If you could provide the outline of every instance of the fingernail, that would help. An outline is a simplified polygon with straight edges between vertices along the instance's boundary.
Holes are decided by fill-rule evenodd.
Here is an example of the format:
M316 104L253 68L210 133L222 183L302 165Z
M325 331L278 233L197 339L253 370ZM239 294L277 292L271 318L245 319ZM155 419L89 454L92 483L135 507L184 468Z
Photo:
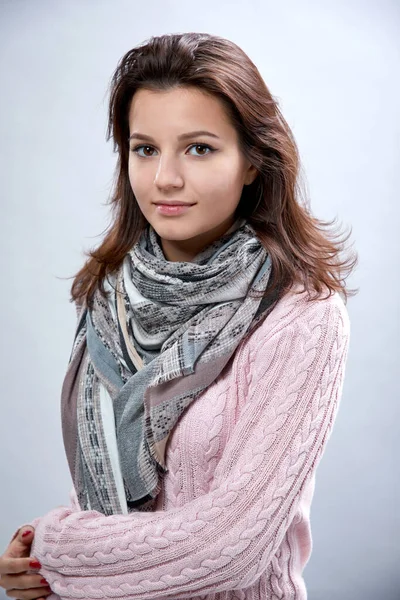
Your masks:
M30 561L29 566L35 569L40 569L42 566L40 562L36 560L32 560L34 561Z
M31 532L32 531L28 530L22 533L22 537L25 537L31 533Z
M40 583L41 583L45 585L49 586L48 581L47 583L46 579L42 578L40 581Z

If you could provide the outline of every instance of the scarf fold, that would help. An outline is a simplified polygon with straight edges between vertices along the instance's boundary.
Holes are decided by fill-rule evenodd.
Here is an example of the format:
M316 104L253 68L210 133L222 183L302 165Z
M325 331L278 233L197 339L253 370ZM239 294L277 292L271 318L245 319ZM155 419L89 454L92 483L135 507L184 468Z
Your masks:
M105 280L108 301L96 289L91 307L83 306L80 312L72 350L62 389L61 406L63 436L69 467L81 509L98 511L106 515L152 510L162 485L162 478L168 469L165 459L168 437L185 409L219 376L241 341L272 309L279 293L267 298L250 298L250 291L266 291L271 271L271 258L246 220L239 218L225 234L198 254L191 262L168 262L163 253L159 237L150 224L126 256L120 268Z

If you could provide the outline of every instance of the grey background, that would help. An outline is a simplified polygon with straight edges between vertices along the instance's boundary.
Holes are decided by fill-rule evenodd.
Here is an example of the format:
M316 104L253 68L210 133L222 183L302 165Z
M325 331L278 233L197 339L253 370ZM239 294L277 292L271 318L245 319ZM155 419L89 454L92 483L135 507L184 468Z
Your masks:
M130 48L155 34L202 30L232 39L250 55L279 103L299 145L314 213L325 220L337 217L345 229L352 226L352 241L360 257L360 265L348 284L360 287L360 293L348 302L352 336L341 406L333 433L320 466L311 513L313 552L304 574L310 600L394 600L400 598L399 503L398 451L399 419L398 345L399 245L399 94L400 4L389 0L312 2L228 1L71 1L0 1L1 117L0 121L1 231L1 375L0 472L1 497L0 552L4 550L17 526L68 502L71 482L63 447L59 409L60 389L71 347L75 323L74 307L67 302L71 280L59 279L73 275L83 263L83 250L98 244L110 217L107 206L115 161L111 143L105 142L108 81L120 57Z

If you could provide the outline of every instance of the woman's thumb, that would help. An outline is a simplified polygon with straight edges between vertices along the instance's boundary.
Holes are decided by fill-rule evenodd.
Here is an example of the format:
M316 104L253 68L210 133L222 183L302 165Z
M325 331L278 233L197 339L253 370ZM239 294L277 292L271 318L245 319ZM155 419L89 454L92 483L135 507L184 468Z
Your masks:
M19 541L29 546L32 542L34 530L35 529L31 526L24 526L19 529L18 536Z
M31 525L26 525L21 527L16 531L7 548L5 553L7 556L15 558L29 556L30 552L30 547L34 538L34 529ZM27 531L28 533L24 535Z

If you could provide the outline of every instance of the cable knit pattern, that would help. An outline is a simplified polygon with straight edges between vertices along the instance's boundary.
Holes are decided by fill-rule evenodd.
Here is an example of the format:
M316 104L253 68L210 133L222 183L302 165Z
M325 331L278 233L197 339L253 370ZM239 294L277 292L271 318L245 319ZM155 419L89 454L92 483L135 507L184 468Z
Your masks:
M183 414L170 436L166 452L168 470L154 512L106 516L96 511L81 511L72 488L70 507L58 507L33 522L36 532L31 554L42 563L41 572L53 590L50 600L61 598L146 600L191 598L201 600L305 600L307 596L302 571L310 556L312 545L309 514L314 488L316 470L331 433L341 396L350 334L350 324L346 308L338 293L326 299L307 301L304 293L285 295L270 314L241 344L218 378Z

